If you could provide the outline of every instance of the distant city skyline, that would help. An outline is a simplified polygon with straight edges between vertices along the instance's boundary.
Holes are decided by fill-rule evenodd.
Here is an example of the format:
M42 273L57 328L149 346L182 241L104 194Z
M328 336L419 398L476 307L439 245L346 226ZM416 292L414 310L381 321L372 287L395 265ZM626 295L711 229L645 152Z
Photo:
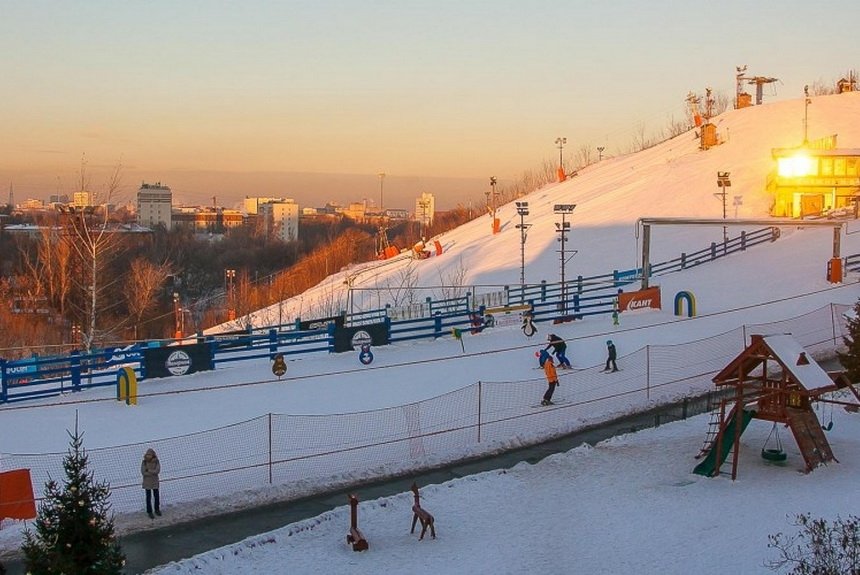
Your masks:
M685 96L709 88L730 98L734 95L735 66L748 66L747 74L778 78L765 90L764 102L802 97L804 85L829 84L859 63L852 24L860 19L860 4L850 0L759 2L635 2L631 0L597 3L561 1L467 0L357 2L353 0L220 3L166 1L130 2L38 0L27 2L0 0L0 49L10 57L0 60L4 104L0 111L0 190L12 183L20 199L72 192L83 154L97 183L96 166L124 165L127 198L141 181L161 181L198 204L213 194L228 207L247 195L287 195L304 204L379 198L379 172L385 172L385 198L405 207L424 191L436 195L439 209L482 202L491 175L502 184L559 157L556 139L566 137L565 159L602 146L604 158L629 150L633 141L686 117Z

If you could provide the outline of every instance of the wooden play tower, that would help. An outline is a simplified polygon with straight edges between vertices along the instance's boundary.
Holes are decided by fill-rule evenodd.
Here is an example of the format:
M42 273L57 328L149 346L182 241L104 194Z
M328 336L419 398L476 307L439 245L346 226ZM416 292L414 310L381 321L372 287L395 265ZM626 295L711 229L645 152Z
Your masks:
M734 391L723 398L714 413L708 435L699 456L703 458L693 471L698 474L711 477L719 475L722 466L731 454L731 478L736 480L741 435L752 418L773 422L775 427L781 423L789 428L804 459L807 472L822 464L836 461L821 425L812 407L814 400L850 406L854 410L860 403L860 396L843 375L828 375L790 334L776 335L752 335L750 345L712 379L717 387ZM857 402L853 403L824 398L823 395L844 388L850 390ZM762 450L762 456L774 455L774 450Z

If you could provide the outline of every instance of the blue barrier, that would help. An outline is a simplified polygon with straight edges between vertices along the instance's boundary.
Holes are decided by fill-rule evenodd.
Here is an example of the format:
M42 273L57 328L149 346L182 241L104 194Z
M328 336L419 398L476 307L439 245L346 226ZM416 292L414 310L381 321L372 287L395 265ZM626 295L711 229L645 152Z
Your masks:
M131 366L140 381L146 380L142 359L142 348L178 342L169 340L144 342L127 348L99 350L88 354L73 352L67 356L10 360L0 358L0 403L52 396L101 386L116 385L116 367ZM507 306L531 304L534 322L563 321L613 313L619 289L640 279L643 271L638 268L587 277L580 276L564 285L546 283L503 287L503 300ZM197 341L208 343L215 366L253 359L272 359L276 354L293 355L333 352L335 323L329 323L322 329L300 330L300 319L296 318L294 322L223 335L197 336ZM395 321L390 318L390 307L344 314L344 324L351 326L385 322L391 343L451 335L453 329L468 330L471 326L471 316L476 310L472 293L440 300L425 299L428 316ZM709 247L648 267L648 277L690 268L765 242L775 241L779 236L779 229L768 227L738 236L720 244L712 243ZM847 270L860 271L860 254L845 258Z

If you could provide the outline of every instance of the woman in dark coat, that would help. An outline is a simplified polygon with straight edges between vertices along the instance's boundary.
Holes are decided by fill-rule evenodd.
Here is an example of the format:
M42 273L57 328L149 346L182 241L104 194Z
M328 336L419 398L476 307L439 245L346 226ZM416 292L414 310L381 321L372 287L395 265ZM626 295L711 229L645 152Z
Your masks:
M160 462L154 450L150 448L146 452L141 464L142 486L146 493L146 511L150 518L154 518L153 511L153 494L154 496L154 511L155 515L161 515L160 508L159 481L159 476L161 469Z

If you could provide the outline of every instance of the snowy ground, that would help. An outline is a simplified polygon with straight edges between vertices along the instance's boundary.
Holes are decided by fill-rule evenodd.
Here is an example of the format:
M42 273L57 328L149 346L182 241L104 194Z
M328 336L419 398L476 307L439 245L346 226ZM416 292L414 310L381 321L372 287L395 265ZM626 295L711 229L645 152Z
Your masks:
M860 469L860 415L833 411L834 426L827 435L839 462L805 475L797 470L804 465L787 429L778 430L788 456L786 464L773 464L759 457L772 425L755 419L743 435L738 479L708 479L691 473L708 421L708 414L551 456L535 465L523 463L507 471L488 472L420 489L422 505L434 515L438 538L418 542L418 534L410 535L412 493L359 503L359 526L371 546L367 552L355 552L344 541L351 521L348 506L150 572L163 575L188 573L231 574L309 573L323 571L330 574L437 573L513 574L518 573L660 573L666 575L737 573L772 573L764 564L779 557L768 545L768 534L796 532L790 522L795 514L806 512L830 519L860 514L860 488L856 479Z

